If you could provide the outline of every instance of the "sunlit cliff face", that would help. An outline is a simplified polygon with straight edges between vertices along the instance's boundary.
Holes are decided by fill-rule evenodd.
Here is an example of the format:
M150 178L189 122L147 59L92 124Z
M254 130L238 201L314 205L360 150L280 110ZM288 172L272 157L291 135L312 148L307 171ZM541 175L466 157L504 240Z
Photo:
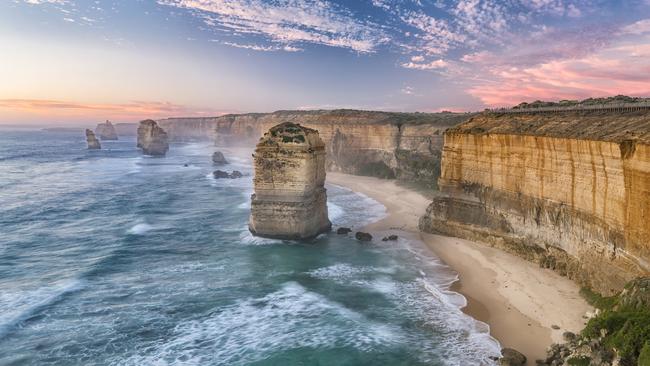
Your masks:
M217 115L229 112L266 111L281 109L354 108L405 111L474 110L540 99L555 100L622 94L641 96L650 94L650 4L649 0L604 1L582 0L537 0L533 1L461 0L412 1L384 0L277 0L152 0L133 2L74 0L16 0L0 3L0 79L0 123L84 121L109 118L118 122L160 117Z

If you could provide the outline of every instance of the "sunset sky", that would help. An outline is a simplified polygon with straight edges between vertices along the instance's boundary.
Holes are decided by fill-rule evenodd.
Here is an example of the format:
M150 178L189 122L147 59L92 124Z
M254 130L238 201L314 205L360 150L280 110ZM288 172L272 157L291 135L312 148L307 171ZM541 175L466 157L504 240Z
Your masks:
M58 123L63 124L94 122L109 119L119 122L174 116L205 116L244 112L267 112L282 109L352 108L400 111L478 110L487 107L514 105L522 101L573 99L613 95L650 96L650 0L356 0L352 1L300 0L133 0L113 1L41 0L2 0L0 4L0 124Z

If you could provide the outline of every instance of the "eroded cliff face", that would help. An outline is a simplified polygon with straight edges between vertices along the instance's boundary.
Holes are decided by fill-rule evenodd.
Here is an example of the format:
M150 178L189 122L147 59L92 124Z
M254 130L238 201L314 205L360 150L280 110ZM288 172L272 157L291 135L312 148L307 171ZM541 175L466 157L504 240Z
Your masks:
M95 130L95 134L102 140L118 140L118 136L116 131L113 125L108 119L105 123L102 123L98 124Z
M254 157L254 193L252 197L249 227L253 234L266 237L286 239L306 239L314 237L323 232L330 230L331 224L328 217L326 191L324 187L325 179L325 147L316 130L310 129L291 123L284 123L270 129L256 146Z
M145 120L140 122L137 132L137 147L142 149L142 151L145 155L160 156L164 156L167 152L169 148L168 140L168 136L164 129L158 126L156 122L152 120Z
M486 242L540 263L602 293L611 294L621 290L626 282L640 275L648 275L650 268L650 112L617 113L564 112L559 114L539 115L484 114L446 132L442 160L442 171L439 183L442 194L433 201L420 223L420 229Z
M403 178L434 184L439 174L440 169L439 165L442 145L442 132L447 128L455 125L469 118L470 114L440 113L433 114L421 113L395 113L349 110L335 110L333 111L282 111L265 114L251 114L233 115L211 118L183 119L171 119L160 121L162 126L168 126L171 138L175 140L189 140L197 136L214 138L218 146L254 146L265 131L280 123L287 122L299 123L303 126L317 130L325 144L327 155L326 166L328 170L353 174L368 175L389 178Z

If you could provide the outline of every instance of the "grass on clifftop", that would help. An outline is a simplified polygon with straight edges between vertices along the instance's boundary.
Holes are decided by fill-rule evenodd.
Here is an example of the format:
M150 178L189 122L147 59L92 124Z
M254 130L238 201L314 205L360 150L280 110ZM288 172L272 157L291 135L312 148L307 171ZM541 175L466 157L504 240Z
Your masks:
M603 297L587 289L582 289L581 293L589 303L600 310L599 314L590 320L581 334L584 338L593 339L601 337L602 333L606 333L601 342L608 348L615 351L621 357L621 365L626 366L650 366L650 309L646 306L634 307L621 304L621 295L609 297Z

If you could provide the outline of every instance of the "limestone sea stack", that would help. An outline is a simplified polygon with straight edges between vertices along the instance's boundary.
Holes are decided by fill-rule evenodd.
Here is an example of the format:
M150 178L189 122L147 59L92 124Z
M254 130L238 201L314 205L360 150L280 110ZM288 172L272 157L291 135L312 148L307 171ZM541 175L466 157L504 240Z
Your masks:
M266 237L296 240L312 238L331 229L331 223L328 218L326 190L324 186L325 178L325 146L317 131L288 121L271 128L260 140L253 155L255 173L249 227L250 231L255 235Z
M164 156L169 149L168 136L166 132L160 127L159 127L155 121L149 119L141 121L137 131L137 147L142 149L142 151L145 155L160 156Z
M96 137L94 132L90 129L86 129L85 131L87 142L88 149L92 150L96 150L101 149L101 145L99 141Z
M105 123L102 123L98 124L95 130L95 134L102 140L118 140L118 136L115 129L113 125L108 119Z

